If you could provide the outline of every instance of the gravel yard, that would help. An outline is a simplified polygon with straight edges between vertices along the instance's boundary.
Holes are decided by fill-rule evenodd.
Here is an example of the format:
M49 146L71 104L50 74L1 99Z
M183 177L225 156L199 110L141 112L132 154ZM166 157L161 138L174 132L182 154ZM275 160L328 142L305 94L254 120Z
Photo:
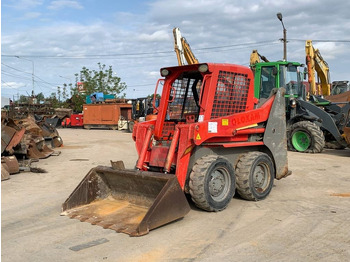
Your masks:
M275 182L272 192L264 201L252 202L235 197L224 211L216 213L201 211L191 204L192 211L182 219L152 231L146 236L135 238L60 215L61 205L90 169L98 165L110 165L110 160L123 160L127 168L132 168L138 157L130 134L122 131L104 130L58 129L64 143L64 147L55 150L61 151L60 156L53 156L39 161L36 166L45 169L47 173L23 173L12 175L10 180L2 182L1 193L1 235L2 261L173 261L350 261L350 149L340 150L326 150L321 154L305 154L288 152L289 168L293 172L291 176Z

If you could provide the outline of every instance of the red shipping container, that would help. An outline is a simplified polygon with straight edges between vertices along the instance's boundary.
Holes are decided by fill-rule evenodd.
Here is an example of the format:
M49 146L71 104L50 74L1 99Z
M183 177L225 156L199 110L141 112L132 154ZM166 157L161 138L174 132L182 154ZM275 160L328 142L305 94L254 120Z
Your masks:
M83 114L81 113L79 114L72 114L70 118L71 122L72 123L70 123L72 127L82 127L84 125L83 122Z

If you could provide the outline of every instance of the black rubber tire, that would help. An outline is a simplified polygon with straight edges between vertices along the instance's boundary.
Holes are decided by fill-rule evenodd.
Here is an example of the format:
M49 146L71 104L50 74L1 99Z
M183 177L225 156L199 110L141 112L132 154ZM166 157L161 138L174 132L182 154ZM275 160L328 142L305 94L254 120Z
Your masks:
M230 162L226 158L215 155L209 155L198 159L195 163L191 171L189 184L191 197L196 206L207 211L219 211L225 209L235 194L235 179L234 170Z
M132 121L128 122L128 132L132 133L134 128L135 123L133 122L135 121Z
M275 176L275 172L273 163L270 157L266 154L262 152L250 152L243 155L239 160L236 167L236 181L237 191L241 197L247 200L257 201L266 198L269 194L273 186Z
M323 150L325 146L325 138L323 133L319 126L318 127L315 123L308 121L299 121L301 122L294 123L289 129L287 133L287 138L288 150L297 152L308 153L321 153ZM310 145L306 150L300 151L302 150L298 150L293 146L292 139L294 134L299 131L303 132L309 137L310 141Z
M327 141L325 144L325 148L332 149L341 150L346 148L345 146L340 144L336 141Z

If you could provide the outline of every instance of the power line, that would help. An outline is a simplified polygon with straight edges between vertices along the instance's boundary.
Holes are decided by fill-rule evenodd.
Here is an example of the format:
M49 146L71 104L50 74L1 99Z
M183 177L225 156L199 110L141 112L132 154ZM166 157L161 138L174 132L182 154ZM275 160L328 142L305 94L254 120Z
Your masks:
M154 52L145 52L125 53L103 54L89 54L67 55L59 55L61 56L53 55L21 55L21 57L31 58L66 59L102 59L100 58L109 59L124 59L130 57L139 58L143 58L164 57L158 55L174 53L172 51L158 51ZM198 48L191 48L196 51L214 50L230 48L229 50L236 50L231 48L235 47L239 47L246 48L249 46L270 44L274 44L277 40L265 40L267 41L250 42L219 46L208 47ZM333 40L327 39L316 39L312 42L325 42L346 43L350 43L350 40L332 39ZM0 56L7 57L17 57L18 55L3 54ZM292 38L287 41L306 41L306 39L294 39Z
M19 72L24 73L31 75L32 75L32 74L16 68L10 66L3 63L0 63L3 65ZM52 85L60 85L60 83L50 83L44 80L38 76L34 74L34 77L39 79L42 81L41 82L45 83ZM11 74L13 75L11 76L20 77L23 79L31 80L32 79L25 78L25 77L13 74L11 72L7 72L3 70L0 70L4 73ZM39 82L40 82L40 81L36 80L34 81Z
M2 73L2 74L13 77L19 78L25 80L32 80L32 79L28 77L15 74L13 74L13 73L2 70L1 69ZM55 85L57 84L51 83L50 83L43 81L33 80L37 83L46 83L51 85Z
M327 42L342 43L350 43L350 40L331 40L313 39L312 42ZM308 39L286 39L289 41L300 41L304 42Z
M32 74L23 70L18 69L8 65L4 63L0 63L3 65L16 71L22 72L28 74L32 75Z
M150 84L142 84L129 86L129 85L126 87L134 87L147 86L152 86L150 85L154 86L156 84L152 83Z
M26 80L30 80L32 79L24 76L17 75L10 72L7 72L3 70L1 70L2 74L9 76L15 77Z
M203 48L196 48L198 49L193 48L193 50L202 50L219 49L232 47L236 47L256 45L259 44L259 45L269 43L273 43L277 41L275 40L269 40L265 41L255 42L242 43L230 45L222 46L209 47Z
M11 88L15 88L2 80L1 81L1 82Z
M159 54L169 54L175 51L158 51L156 52L149 52L127 53L104 54L82 54L69 56L69 55L56 56L54 55L21 55L21 57L32 58L50 58L61 59L65 58L82 59L89 59L110 58L117 59L121 57L138 56L140 58L159 57ZM222 49L236 47L247 47L253 45L259 45L269 43L273 43L277 40L267 40L269 41L252 42L240 43L236 44L219 46L200 48L194 48L192 49L198 51L209 50ZM3 57L15 57L18 55L12 55L2 54Z

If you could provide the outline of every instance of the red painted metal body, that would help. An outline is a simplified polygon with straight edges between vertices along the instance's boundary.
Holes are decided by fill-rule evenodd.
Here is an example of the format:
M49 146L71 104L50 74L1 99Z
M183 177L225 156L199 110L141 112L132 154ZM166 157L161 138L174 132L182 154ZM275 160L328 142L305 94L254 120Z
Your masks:
M158 110L158 116L156 120L136 124L133 131L133 137L139 157L136 167L142 170L158 170L165 173L175 173L182 189L184 189L192 150L198 146L227 148L237 147L261 146L265 144L261 141L250 141L249 136L256 134L261 134L265 133L265 128L257 124L266 122L269 116L274 97L272 97L260 107L256 108L258 102L254 97L254 87L253 74L249 68L237 65L225 64L208 64L208 70L203 73L199 73L198 64L186 66L167 68L170 73L165 79L162 96Z
M84 123L83 122L83 114L72 114L70 118L71 122L70 120L70 125L73 127L83 127Z

